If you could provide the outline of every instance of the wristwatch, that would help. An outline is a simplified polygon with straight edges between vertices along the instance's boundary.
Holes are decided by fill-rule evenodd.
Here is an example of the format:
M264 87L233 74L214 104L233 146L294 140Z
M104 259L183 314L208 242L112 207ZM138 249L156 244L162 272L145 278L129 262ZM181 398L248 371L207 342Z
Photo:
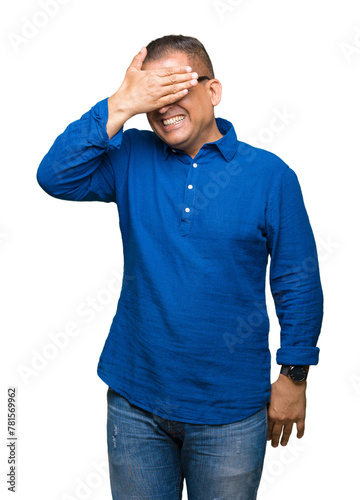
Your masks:
M282 365L282 367L280 373L289 377L295 382L302 382L306 380L308 374L309 366L302 366L298 365L296 366L286 365Z

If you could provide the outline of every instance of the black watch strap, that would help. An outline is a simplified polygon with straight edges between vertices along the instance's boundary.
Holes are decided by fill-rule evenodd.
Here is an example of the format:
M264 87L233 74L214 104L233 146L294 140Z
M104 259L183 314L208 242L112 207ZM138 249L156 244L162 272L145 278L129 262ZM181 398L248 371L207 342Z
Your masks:
M280 372L282 374L289 377L295 382L301 382L307 379L307 377L309 366L301 365L282 365Z

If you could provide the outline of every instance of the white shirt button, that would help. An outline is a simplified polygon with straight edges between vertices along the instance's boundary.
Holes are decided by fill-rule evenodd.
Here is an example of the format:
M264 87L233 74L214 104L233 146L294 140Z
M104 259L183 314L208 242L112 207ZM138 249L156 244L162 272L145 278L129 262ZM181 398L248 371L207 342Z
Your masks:
M196 168L198 166L197 163L193 163L193 167Z
M190 212L190 208L185 208L185 212Z
M189 184L188 187L188 189L192 189L193 187L193 185Z

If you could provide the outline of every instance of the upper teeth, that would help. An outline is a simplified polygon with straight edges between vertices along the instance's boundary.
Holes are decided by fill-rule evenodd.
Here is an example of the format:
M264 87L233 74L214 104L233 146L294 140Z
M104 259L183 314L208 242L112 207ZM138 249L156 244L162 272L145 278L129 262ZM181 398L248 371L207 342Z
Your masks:
M176 123L181 121L186 117L183 115L179 116L176 116L167 120L163 120L164 126Z

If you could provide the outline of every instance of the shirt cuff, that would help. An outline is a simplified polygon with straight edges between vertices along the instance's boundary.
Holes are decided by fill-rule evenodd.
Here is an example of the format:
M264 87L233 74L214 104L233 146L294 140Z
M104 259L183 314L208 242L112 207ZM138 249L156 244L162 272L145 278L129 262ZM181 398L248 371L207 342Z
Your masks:
M95 127L91 127L88 139L91 144L105 149L106 153L107 152L114 149L119 149L121 145L124 131L122 127L117 134L113 136L110 140L107 132L106 127L108 119L108 98L106 98L100 101L91 108L91 118Z
M320 350L318 347L308 346L297 346L295 347L286 347L278 349L276 355L276 360L277 364L282 365L317 365L319 361L319 354Z

